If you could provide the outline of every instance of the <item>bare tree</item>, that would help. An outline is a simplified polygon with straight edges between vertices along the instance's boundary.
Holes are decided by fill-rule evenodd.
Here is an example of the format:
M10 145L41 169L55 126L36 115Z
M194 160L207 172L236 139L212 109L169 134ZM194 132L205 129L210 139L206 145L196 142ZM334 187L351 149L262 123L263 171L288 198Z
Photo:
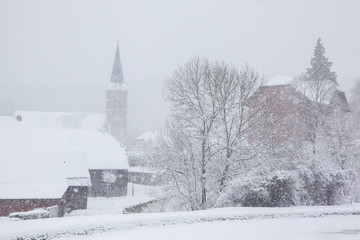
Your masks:
M165 99L170 103L171 111L168 123L163 129L160 139L152 151L152 158L156 164L170 180L169 193L175 194L178 198L183 200L182 205L187 204L193 210L206 208L214 204L217 193L225 187L228 181L245 169L244 166L257 155L247 144L247 139L254 129L255 123L254 119L262 118L255 112L250 114L247 110L248 101L257 88L263 81L255 70L246 65L240 69L222 62L210 62L205 58L194 57L183 65L178 67L171 76L166 80L164 90Z
M202 173L199 159L200 157L200 150L196 146L197 142L194 138L192 130L183 127L182 122L175 118L170 118L158 136L155 144L149 149L149 156L151 160L152 166L159 170L159 174L164 182L170 183L165 185L165 192L168 197L176 199L176 207L182 209L182 207L189 208L193 211L196 210L201 209L201 190L200 185Z
M250 98L264 81L255 70L246 65L239 69L232 67L228 67L222 66L222 76L220 96L217 98L221 107L220 115L218 115L220 124L219 129L220 129L219 136L223 150L223 162L221 168L222 169L220 179L220 192L226 187L227 182L231 180L231 176L238 174L242 170L241 166L245 167L247 162L255 157L257 152L253 147L249 147L247 143L249 136L253 135L256 132L258 123L260 122L263 116L259 115L260 108L255 112L250 113L248 110L248 106ZM265 105L261 107L264 109Z
M164 90L165 99L170 103L171 111L171 117L180 122L187 129L192 130L193 136L200 145L200 162L201 176L200 180L201 194L201 207L206 209L207 193L207 177L206 173L208 163L211 159L212 155L211 151L214 146L210 135L215 126L215 123L220 110L217 104L216 97L220 89L219 79L216 73L207 59L195 57L183 65L178 67L170 78L167 79Z

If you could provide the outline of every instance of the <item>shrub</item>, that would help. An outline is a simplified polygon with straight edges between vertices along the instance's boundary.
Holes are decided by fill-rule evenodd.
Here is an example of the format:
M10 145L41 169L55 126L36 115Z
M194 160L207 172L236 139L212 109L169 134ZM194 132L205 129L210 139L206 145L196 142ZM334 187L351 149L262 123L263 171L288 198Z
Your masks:
M217 203L218 206L234 206L257 207L286 207L296 205L333 205L343 203L345 198L346 189L350 184L349 177L351 177L351 173L341 170L335 170L324 168L318 166L308 167L303 167L296 170L288 171L276 171L268 173L252 173L232 181L229 185L223 192Z
M292 173L277 171L268 176L258 173L257 176L249 176L233 181L228 188L226 188L217 205L226 206L262 207L276 207L291 206L296 204L296 188Z
M344 189L349 183L347 179L350 177L350 173L342 170L333 170L320 167L313 167L305 174L301 174L301 177L304 183L304 188L308 194L307 202L312 205L333 205L342 203L344 199Z
M272 174L268 179L266 187L269 194L269 207L286 207L295 205L297 196L296 189L296 181L297 175L295 178L292 174L292 172L286 172L280 171Z

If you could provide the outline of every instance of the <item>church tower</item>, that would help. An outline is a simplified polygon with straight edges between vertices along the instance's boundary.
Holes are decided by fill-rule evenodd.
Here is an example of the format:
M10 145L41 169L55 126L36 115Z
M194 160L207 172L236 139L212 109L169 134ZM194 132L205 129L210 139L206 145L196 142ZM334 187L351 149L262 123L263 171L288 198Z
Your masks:
M113 67L110 82L108 86L106 94L107 98L106 107L106 112L107 126L108 130L111 134L113 136L124 145L126 145L126 141L127 117L127 86L125 85L124 78L121 65L119 49L119 42L117 45Z

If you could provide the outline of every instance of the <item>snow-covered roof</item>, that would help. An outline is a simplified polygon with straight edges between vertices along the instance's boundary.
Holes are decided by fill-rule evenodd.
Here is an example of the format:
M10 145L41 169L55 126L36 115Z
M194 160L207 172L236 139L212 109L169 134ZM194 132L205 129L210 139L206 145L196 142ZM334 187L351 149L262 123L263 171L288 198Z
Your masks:
M54 199L61 198L65 192L68 186L66 179L66 164L64 163L72 154L65 151L54 151L54 150L29 147L20 147L0 146L1 163L2 162L0 170L0 199Z
M101 113L83 113L61 112L32 111L16 111L15 116L20 115L23 121L23 125L28 127L35 128L40 128L49 129L47 128L56 129L72 129L95 130L103 130L105 121L105 114Z
M83 129L76 129L42 128L42 126L35 124L30 124L27 122L27 118L23 118L22 121L16 121L15 117L0 117L0 146L35 147L40 147L50 149L62 149L83 152L89 169L127 169L128 167L127 156L126 158L125 150L119 142L108 133L95 130ZM48 127L52 124L46 124Z
M65 173L66 179L69 186L91 186L91 183L90 176L87 164L86 156L85 152L84 152L69 150L63 151L65 150L57 150L59 151L67 153L67 155L64 155Z
M150 141L155 141L157 136L158 132L154 131L149 131L151 130L147 131L142 134L135 139L138 140L143 140L147 142Z
M269 86L286 85L291 84L291 83L293 80L293 78L288 76L282 75L278 75L274 77L269 80L265 85L265 86Z
M0 172L0 199L58 199L62 197L69 186L91 186L90 175L86 164L85 153L61 149L39 148L31 146L27 147L11 146L0 146L1 165Z

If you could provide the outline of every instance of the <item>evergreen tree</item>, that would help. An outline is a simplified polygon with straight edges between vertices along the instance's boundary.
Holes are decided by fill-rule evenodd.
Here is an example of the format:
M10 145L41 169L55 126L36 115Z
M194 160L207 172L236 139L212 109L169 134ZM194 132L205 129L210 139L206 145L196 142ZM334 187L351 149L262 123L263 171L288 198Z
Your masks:
M334 83L336 85L338 85L337 80L337 76L335 72L331 72L330 67L332 66L332 62L329 61L327 57L325 57L325 49L321 41L320 37L317 42L317 44L314 50L314 55L311 59L311 68L307 68L307 79L310 81L330 81Z
M330 100L338 84L337 81L337 77L336 73L331 71L330 68L332 64L325 55L325 49L322 43L320 37L314 50L314 55L311 59L310 63L311 67L307 68L307 72L304 75L301 80L307 84L300 84L304 89L303 93L312 100L318 103L328 103Z

